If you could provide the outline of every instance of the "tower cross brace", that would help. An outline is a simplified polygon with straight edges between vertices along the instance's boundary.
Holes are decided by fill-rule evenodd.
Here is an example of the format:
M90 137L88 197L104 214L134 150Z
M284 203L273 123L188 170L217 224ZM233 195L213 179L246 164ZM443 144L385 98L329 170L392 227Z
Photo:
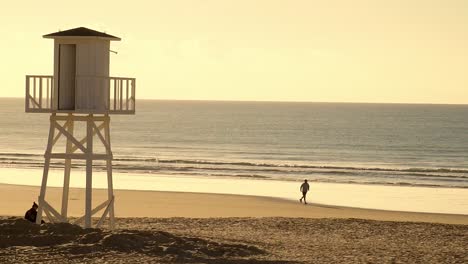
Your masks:
M70 179L72 160L85 160L86 164L86 176L85 211L84 215L73 221L74 224L82 224L84 221L84 227L88 228L92 227L92 216L103 210L102 214L95 226L100 227L108 217L110 229L114 228L115 223L114 216L114 201L112 171L112 156L109 124L110 126L110 118L108 114L102 115L76 115L72 114L64 115L58 115L54 112L50 118L50 126L47 147L44 155L45 159L41 188L38 200L38 211L36 223L41 223L44 213L50 222L69 222L68 209ZM47 184L51 160L54 159L64 159L64 177L61 208L60 212L53 207L46 199ZM93 160L104 160L106 164L108 191L108 199L92 209L92 196ZM85 123L86 131L86 136L80 140L74 134L75 122ZM54 152L54 146L62 136L66 138L65 153ZM93 150L94 140L96 136L105 148L105 154L96 154ZM82 153L75 153L79 151Z

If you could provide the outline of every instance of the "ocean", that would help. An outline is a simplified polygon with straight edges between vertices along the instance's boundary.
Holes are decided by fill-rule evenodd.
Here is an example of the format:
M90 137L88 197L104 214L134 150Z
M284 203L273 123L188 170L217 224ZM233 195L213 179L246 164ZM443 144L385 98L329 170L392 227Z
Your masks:
M413 186L456 188L468 188L468 105L367 104L351 103L240 102L201 101L138 100L135 116L111 116L111 133L115 172L144 174L149 176L166 175L226 178L232 179L241 178L261 180L300 181L307 179L312 182L345 183L372 185ZM41 168L48 135L49 114L24 114L24 99L0 98L0 168ZM52 166L60 168L64 164L55 160ZM103 164L96 164L97 170L104 170ZM74 166L83 170L83 164L79 163Z

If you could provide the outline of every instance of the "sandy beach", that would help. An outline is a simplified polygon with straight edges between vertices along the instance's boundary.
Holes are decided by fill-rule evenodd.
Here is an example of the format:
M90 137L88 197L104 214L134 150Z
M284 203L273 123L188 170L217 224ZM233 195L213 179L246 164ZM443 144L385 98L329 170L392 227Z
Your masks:
M468 96L467 89L468 1L392 1L218 1L76 1L71 4L56 0L34 2L2 1L0 50L2 54L0 104L0 263L61 263L300 264L386 263L391 264L468 264Z
M421 213L375 210L316 204L310 201L306 207L298 202L283 199L241 195L214 194L178 192L137 191L130 190L115 190L116 202L116 217L152 217L161 218L176 217L199 218L226 217L285 217L318 218L354 218L387 221L406 221L468 225L468 215ZM37 198L40 187L0 184L0 197L2 204L0 215L9 216L22 216L24 213ZM69 216L78 217L84 213L84 203L85 194L84 189L70 188ZM56 209L61 207L61 188L48 187L47 199ZM98 189L93 191L93 204L97 205L107 198L107 190Z
M297 202L280 199L250 196L171 192L136 191L116 190L117 230L85 230L69 224L47 224L40 226L33 225L20 218L36 198L39 191L38 187L1 184L0 197L2 204L0 211L0 262L19 263L39 260L44 263L79 263L84 262L109 263L332 263L466 263L468 256L466 249L468 240L468 215L458 215L417 213L362 209L320 205L312 203L306 206ZM84 189L71 189L69 212L72 217L81 216L84 203ZM48 188L48 200L56 207L60 207L61 190L57 188ZM94 190L94 204L105 199L106 190Z

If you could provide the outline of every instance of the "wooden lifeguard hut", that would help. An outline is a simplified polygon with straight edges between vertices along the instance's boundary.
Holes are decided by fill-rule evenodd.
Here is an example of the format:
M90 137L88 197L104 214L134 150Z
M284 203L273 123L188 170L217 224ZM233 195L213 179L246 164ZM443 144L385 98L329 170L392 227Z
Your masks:
M26 88L25 111L29 113L50 113L50 125L48 141L45 153L45 161L41 188L38 200L38 212L36 222L40 224L44 213L51 222L69 222L67 211L72 160L84 160L86 167L86 192L84 215L73 222L77 224L84 223L84 228L92 227L91 217L102 210L102 215L95 226L99 228L108 217L110 229L114 227L114 200L112 174L112 156L109 126L110 122L110 114L125 114L130 115L135 113L135 90L136 80L132 78L109 77L109 68L110 42L121 39L112 35L81 27L49 34L42 36L54 40L54 76L32 75L26 75ZM61 210L57 210L46 200L47 180L52 159L64 159L64 177ZM93 161L104 161L107 172L108 192L108 199L93 208L92 199ZM57 150L59 141L63 141L63 150ZM96 152L99 148L103 149L102 153ZM81 128L82 136L78 137Z

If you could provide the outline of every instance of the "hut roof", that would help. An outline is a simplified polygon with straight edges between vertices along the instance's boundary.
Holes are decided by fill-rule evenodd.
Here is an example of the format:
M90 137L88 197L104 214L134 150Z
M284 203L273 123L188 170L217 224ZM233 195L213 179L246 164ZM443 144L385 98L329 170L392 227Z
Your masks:
M112 40L121 40L121 39L115 36L110 35L106 33L97 31L83 27L79 27L77 28L71 29L48 34L43 36L45 38L50 38L71 37L94 37Z

